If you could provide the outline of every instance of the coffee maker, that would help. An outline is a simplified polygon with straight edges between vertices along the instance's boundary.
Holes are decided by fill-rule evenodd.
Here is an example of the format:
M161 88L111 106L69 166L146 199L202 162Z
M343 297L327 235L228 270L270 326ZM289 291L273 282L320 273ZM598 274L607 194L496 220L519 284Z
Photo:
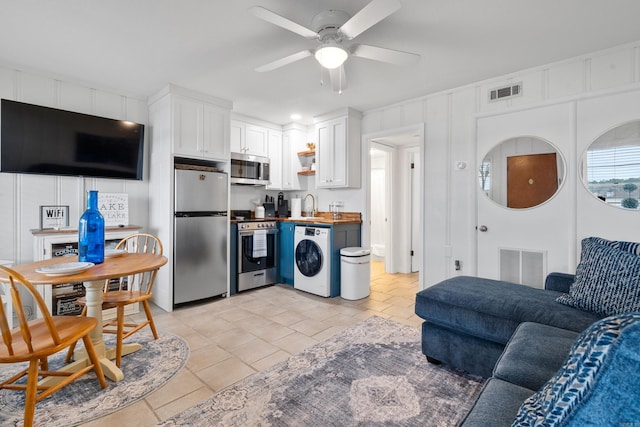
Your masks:
M288 210L289 212L288 204L288 200L284 200L284 194L281 192L278 193L277 204L277 216L281 218L285 218L288 217Z

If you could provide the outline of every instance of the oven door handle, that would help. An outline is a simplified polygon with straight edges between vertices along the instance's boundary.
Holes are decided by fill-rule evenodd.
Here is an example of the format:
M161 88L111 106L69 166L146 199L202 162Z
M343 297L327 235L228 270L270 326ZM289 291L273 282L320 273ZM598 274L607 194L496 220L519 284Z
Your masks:
M256 230L246 230L240 231L239 229L238 234L240 236L246 236L253 235ZM266 230L267 233L265 234L277 234L279 230L275 229L269 229L271 230Z

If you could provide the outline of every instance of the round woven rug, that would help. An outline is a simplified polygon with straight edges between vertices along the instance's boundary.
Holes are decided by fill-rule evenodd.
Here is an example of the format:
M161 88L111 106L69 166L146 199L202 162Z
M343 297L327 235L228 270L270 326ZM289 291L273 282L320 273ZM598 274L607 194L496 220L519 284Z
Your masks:
M142 350L122 357L121 368L124 373L124 379L118 382L113 382L107 378L107 388L101 388L93 372L89 373L45 399L36 404L34 424L40 426L75 426L112 413L134 403L160 388L176 375L187 362L189 354L188 344L181 338L167 333L160 333L158 340L154 340L150 332L141 331L124 342L136 342L142 344ZM25 392L0 390L0 425L23 425ZM59 368L64 362L66 351L50 357L49 362L50 371ZM11 365L0 368L0 381L19 371L23 365ZM114 337L109 336L105 341L108 347L115 345Z

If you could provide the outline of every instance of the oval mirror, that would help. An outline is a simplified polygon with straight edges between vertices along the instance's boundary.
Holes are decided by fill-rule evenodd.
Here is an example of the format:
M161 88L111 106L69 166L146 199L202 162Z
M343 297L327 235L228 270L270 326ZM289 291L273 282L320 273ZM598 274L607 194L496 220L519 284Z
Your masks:
M565 171L565 165L563 157L555 147L547 141L537 137L525 136L508 139L498 144L485 156L479 168L478 175L481 189L490 199L502 206L515 209L525 209L541 205L552 198L559 190L564 179Z
M640 121L633 121L618 126L608 131L599 137L588 147L583 156L582 163L582 181L592 195L608 205L623 209L638 210L640 197Z

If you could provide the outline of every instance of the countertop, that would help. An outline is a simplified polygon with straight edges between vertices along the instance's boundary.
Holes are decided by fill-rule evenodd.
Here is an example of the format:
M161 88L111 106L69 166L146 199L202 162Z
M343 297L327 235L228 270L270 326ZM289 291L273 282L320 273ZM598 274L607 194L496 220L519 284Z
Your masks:
M329 212L317 212L315 217L311 218L302 217L300 218L265 218L265 220L273 220L281 222L307 223L312 224L336 225L341 224L362 224L361 213L357 212L344 212L340 214L340 219L333 219L333 213ZM233 223L238 223L246 220L235 220L232 215L230 222ZM246 218L248 219L255 220L255 218Z
M66 227L65 228L53 229L30 229L31 233L36 236L39 235L64 234L78 234L78 228ZM125 225L127 226L111 227L105 227L105 233L109 232L130 231L134 232L142 229L142 227L134 225Z

